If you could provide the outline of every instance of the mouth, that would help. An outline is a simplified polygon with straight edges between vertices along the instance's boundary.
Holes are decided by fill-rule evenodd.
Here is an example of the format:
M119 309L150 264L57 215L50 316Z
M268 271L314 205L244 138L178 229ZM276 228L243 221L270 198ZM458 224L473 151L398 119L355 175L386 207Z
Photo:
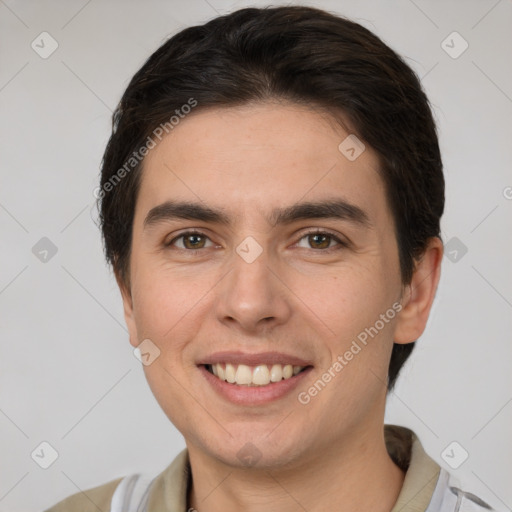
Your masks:
M250 354L239 352L224 352L215 354L199 362L197 366L210 388L219 396L235 405L248 406L264 405L293 395L293 390L302 384L314 367L309 361L287 354L271 352L256 354Z
M206 370L220 380L237 386L260 387L269 385L293 378L312 366L305 366L286 364L261 364L253 365L225 363L203 364Z

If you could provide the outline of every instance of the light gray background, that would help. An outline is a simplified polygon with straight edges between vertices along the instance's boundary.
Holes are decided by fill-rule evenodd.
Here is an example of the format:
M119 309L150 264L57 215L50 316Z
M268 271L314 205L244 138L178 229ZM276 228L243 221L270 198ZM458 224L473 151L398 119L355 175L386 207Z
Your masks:
M103 260L99 231L94 223L93 195L102 153L109 134L111 113L132 75L169 34L240 7L267 4L213 0L123 2L118 1L0 1L0 165L1 173L0 206L1 249L0 272L1 344L0 375L0 512L38 511L71 494L136 471L160 472L184 446L183 440L160 409L150 391L128 341L117 287ZM440 453L455 440L469 453L469 457L455 472L470 489L500 510L511 509L512 441L512 389L510 376L512 316L512 228L512 126L512 77L510 59L512 44L512 4L509 0L453 1L327 1L308 2L354 19L374 31L403 56L418 73L432 101L439 127L447 181L447 209L442 223L445 243L456 236L469 250L454 263L445 257L442 278L430 323L388 404L387 422L407 425L418 433L429 455L449 470ZM42 469L30 456L43 440L51 444L60 456L48 469ZM45 30L58 42L58 49L45 60L30 47ZM46 264L33 255L32 246L47 236L59 250ZM456 59L447 54L461 49L463 41L457 36L441 43L456 30L470 46Z

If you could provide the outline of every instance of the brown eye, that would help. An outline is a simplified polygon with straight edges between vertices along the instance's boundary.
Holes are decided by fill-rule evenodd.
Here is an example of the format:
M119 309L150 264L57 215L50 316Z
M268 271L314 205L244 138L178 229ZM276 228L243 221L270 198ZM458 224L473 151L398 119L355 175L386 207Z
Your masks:
M308 241L312 248L319 249L324 249L329 247L332 237L328 235L324 234L312 234L308 236Z
M208 237L202 233L188 232L181 235L175 238L170 242L166 245L169 247L175 246L179 249L187 250L191 250L202 249L209 246L207 244L208 240L212 246L212 244Z
M192 234L184 236L184 246L188 249L196 249L204 247L205 242L205 238L203 236L195 234Z
M347 244L335 235L329 232L319 231L315 231L304 235L299 241L297 245L303 248L317 250L323 250L328 251L347 247Z

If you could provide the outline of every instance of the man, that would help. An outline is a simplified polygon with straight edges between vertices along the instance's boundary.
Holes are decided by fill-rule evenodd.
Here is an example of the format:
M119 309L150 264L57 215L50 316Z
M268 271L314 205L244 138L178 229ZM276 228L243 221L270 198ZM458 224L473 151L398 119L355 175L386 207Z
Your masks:
M198 511L281 511L370 510L375 512L473 510L490 509L483 501L465 491L424 452L416 436L407 428L383 425L386 396L426 324L438 283L443 250L439 225L444 206L444 181L435 125L427 99L414 72L376 36L357 24L307 6L241 10L179 33L157 50L133 77L114 115L113 132L104 156L99 196L106 253L119 283L132 346L138 348L148 382L164 412L184 436L187 447L161 475L129 476L71 497L49 510L53 512L97 510Z

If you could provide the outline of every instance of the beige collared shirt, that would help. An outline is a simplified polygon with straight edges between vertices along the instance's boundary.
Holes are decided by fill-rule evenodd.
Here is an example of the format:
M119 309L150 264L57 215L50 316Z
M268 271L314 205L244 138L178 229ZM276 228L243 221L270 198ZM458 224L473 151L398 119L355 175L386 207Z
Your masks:
M406 471L404 482L396 503L391 512L424 512L430 503L440 472L440 466L426 454L420 442L414 433L404 427L385 425L385 432L386 445L390 455L397 465ZM151 488L148 505L147 512L187 512L187 493L190 476L188 453L185 448L165 470L156 477ZM103 485L66 498L45 512L109 512L113 494L122 477Z

